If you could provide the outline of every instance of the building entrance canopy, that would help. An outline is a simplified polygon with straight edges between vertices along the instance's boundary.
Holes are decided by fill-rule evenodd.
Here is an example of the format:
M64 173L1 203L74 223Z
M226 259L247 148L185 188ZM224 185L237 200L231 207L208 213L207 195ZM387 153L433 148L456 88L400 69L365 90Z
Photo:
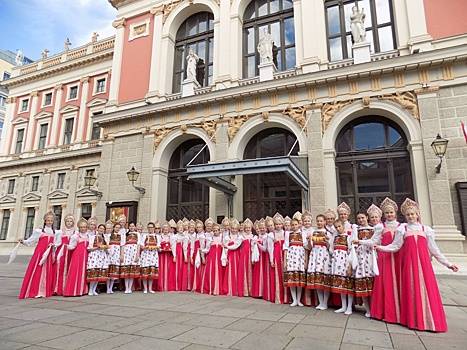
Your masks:
M188 165L187 168L188 179L199 182L221 191L231 196L237 191L237 186L231 182L231 176L265 173L273 173L284 172L294 180L304 191L308 192L309 186L309 180L307 175L308 162L307 157L293 156L283 156L279 157L262 158L234 161L204 164L198 165Z

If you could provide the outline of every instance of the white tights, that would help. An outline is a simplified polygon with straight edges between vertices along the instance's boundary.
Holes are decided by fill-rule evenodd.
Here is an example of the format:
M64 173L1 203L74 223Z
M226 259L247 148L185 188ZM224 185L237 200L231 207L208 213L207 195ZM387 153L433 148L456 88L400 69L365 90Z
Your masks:
M344 313L347 315L353 314L352 313L353 295L351 295L341 294L341 299L342 307L339 309L334 311L337 313Z

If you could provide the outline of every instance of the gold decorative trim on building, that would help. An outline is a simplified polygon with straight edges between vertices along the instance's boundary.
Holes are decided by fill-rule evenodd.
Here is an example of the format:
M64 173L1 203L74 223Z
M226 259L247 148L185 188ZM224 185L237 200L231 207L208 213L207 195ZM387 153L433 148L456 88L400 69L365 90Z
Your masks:
M391 95L387 95L377 96L381 100L388 100L396 103L400 105L404 109L408 111L415 119L419 120L419 113L417 100L416 93L408 91L406 92L397 92Z
M293 108L289 106L283 110L282 113L287 116L294 120L302 129L306 129L306 111L308 110L307 106L293 107Z
M150 13L156 16L162 14L163 18L162 17L162 21L164 24L170 14L178 5L182 3L187 2L191 5L194 3L194 0L170 0L172 1L163 4L159 4L153 7L150 11Z
M337 112L339 111L346 106L352 103L354 101L352 100L349 100L345 101L336 101L329 103L324 103L321 110L322 116L322 133L324 133L327 129L331 121Z
M237 116L229 118L228 125L228 133L229 141L232 141L235 136L238 132L241 127L250 117L249 115L239 115L241 116Z

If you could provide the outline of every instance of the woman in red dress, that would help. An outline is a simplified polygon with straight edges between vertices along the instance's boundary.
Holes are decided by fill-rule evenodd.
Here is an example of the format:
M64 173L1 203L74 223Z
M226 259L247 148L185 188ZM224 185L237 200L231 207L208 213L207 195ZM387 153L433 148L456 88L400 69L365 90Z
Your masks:
M19 242L27 246L31 246L37 243L36 247L26 270L19 296L19 299L30 298L48 297L53 296L55 272L56 265L54 264L55 252L56 247L60 246L61 242L61 231L53 229L54 215L51 211L44 215L44 225L42 229L36 229L28 239L24 240L19 240Z
M239 278L240 250L243 240L242 236L239 232L239 222L234 218L230 223L230 234L224 232L223 242L226 250L227 248L227 265L225 268L225 272L222 290L224 295L235 296L240 296L240 290L243 296L243 279Z
M283 281L283 254L284 238L285 236L283 228L284 222L284 218L278 212L273 216L274 230L268 234L268 248L271 256L272 254L271 267L271 275L270 273L271 280L270 285L271 289L270 293L273 299L271 300L277 304L281 304L288 303L287 296L288 294Z
M71 251L71 259L67 279L63 293L64 296L81 296L88 293L88 286L86 281L87 263L87 258L88 254L87 250L88 244L88 221L81 219L78 222L78 232L72 235L70 239L70 243L67 249Z
M159 262L159 268L158 291L176 291L175 256L175 242L171 233L170 232L171 229L168 223L164 223L162 226L162 231L160 243Z
M252 261L253 265L252 270L252 279L251 296L257 298L263 297L264 287L266 278L265 277L265 266L267 262L269 268L269 256L267 252L267 240L266 229L264 219L262 219L255 223L256 234L252 242Z
M67 214L64 219L65 227L62 231L61 241L61 245L57 248L56 253L56 266L55 268L56 274L54 282L54 295L63 295L63 290L65 286L70 262L71 258L71 253L67 248L70 241L71 236L77 232L75 225L75 217L71 214Z
M204 226L202 221L196 219L195 233L194 238L191 243L193 247L191 257L192 262L193 260L193 279L192 290L200 293L202 288L201 281L205 265L202 263L203 261L201 249L204 248L205 240Z
M188 260L187 252L188 238L184 231L183 223L180 219L177 223L176 235L174 233L175 251L175 269L176 291L187 291L188 287Z
M378 251L389 252L400 251L401 272L399 289L400 301L400 324L405 325L409 328L423 331L446 332L447 328L446 318L437 282L431 261L431 256L435 257L438 262L455 272L459 271L458 267L447 260L436 245L434 232L431 228L421 224L418 204L407 198L401 206L401 210L405 217L407 222L398 227L395 238L391 244L384 246L380 245L376 247Z
M223 248L222 236L220 232L220 226L217 224L213 224L213 236L208 238L206 242L206 246L203 251L206 255L206 265L202 279L203 288L202 292L205 294L218 295L222 295L223 278L225 273L225 269L222 265L221 259Z
M253 232L252 234L253 222L247 218L243 223L242 243L239 250L240 258L239 256L238 275L238 288L239 296L247 296L251 295L252 279L252 244L254 237Z

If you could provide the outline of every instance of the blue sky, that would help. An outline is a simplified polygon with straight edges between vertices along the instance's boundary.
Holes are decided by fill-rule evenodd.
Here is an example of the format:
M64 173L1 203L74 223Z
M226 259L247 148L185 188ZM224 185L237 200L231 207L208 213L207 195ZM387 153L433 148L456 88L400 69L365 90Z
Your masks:
M15 51L20 48L26 56L34 60L40 59L42 50L46 48L50 51L49 55L63 51L64 40L69 37L73 48L90 41L92 33L96 30L100 35L100 39L113 35L114 29L111 24L116 15L116 11L107 0L0 0L0 48Z

